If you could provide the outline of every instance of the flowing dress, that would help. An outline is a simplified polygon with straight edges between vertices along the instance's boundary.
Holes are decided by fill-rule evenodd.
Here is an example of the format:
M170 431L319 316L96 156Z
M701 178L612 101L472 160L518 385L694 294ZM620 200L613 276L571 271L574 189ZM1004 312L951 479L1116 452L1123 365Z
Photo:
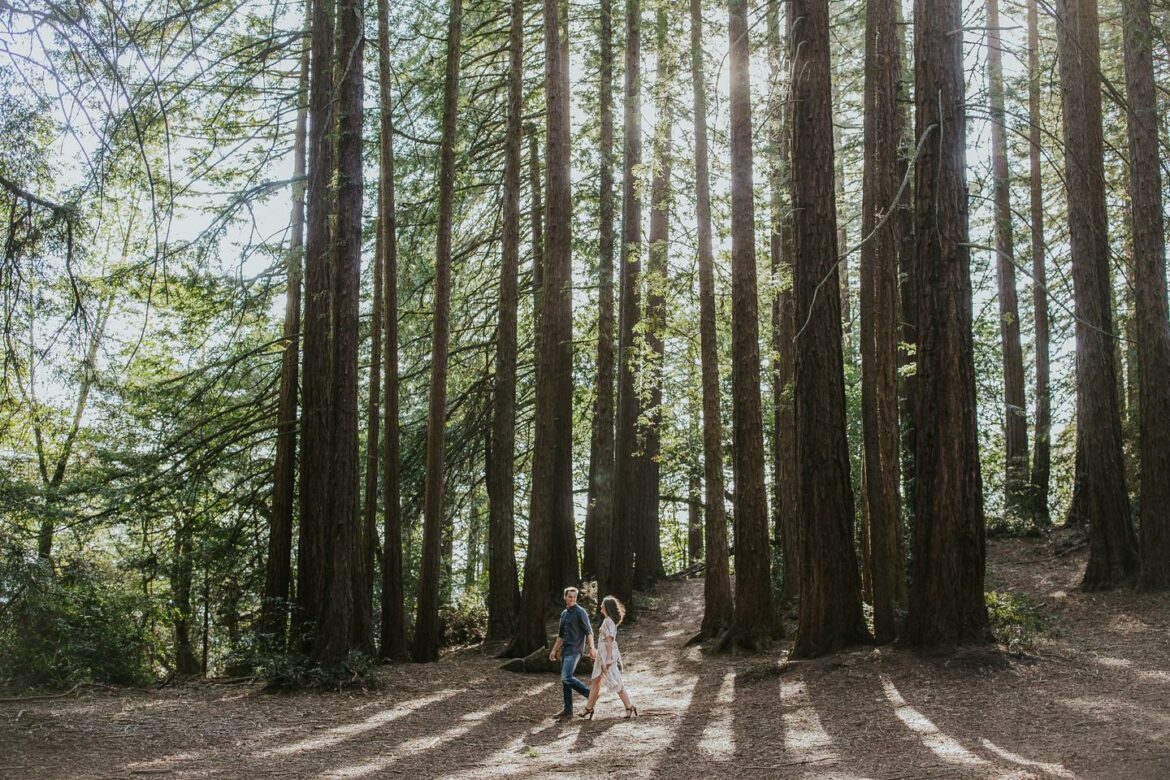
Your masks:
M616 640L616 625L611 618L606 617L600 629L600 639L597 650L597 658L592 670L592 678L602 677L604 686L607 690L614 693L620 693L624 688L621 669L621 655ZM612 667L606 668L612 661ZM613 639L612 643L607 637Z

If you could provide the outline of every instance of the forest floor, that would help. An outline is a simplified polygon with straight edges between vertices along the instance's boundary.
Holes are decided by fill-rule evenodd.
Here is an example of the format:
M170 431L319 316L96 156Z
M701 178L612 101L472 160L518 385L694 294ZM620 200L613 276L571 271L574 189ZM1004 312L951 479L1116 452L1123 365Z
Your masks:
M618 698L604 693L594 721L555 722L562 692L553 674L510 674L474 649L454 652L431 666L401 665L384 668L385 686L374 692L266 695L257 685L192 685L152 690L89 691L64 698L0 703L0 778L502 777L712 777L881 778L1170 778L1170 596L1114 592L1087 594L1077 591L1085 553L1062 554L1052 541L991 541L987 588L1023 595L1044 621L1028 653L927 658L894 647L864 648L819 660L783 665L790 641L768 656L708 656L698 647L682 647L701 619L702 580L663 583L639 620L618 632L639 717L625 721Z

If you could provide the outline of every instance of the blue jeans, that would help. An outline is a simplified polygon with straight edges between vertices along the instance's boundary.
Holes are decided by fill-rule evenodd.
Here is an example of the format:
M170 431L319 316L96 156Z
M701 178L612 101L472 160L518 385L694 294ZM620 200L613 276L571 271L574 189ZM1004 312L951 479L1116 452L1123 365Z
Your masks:
M571 713L573 708L572 701L572 692L574 691L587 698L590 692L590 688L573 675L580 659L580 654L573 654L563 653L562 660L561 680L564 698L564 712Z

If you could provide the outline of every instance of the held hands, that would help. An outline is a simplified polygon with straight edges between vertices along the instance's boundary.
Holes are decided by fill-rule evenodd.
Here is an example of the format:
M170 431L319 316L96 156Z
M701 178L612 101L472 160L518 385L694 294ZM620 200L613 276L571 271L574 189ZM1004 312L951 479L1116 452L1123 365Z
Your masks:
M597 657L597 652L595 648L591 647L589 651L590 658L595 661Z

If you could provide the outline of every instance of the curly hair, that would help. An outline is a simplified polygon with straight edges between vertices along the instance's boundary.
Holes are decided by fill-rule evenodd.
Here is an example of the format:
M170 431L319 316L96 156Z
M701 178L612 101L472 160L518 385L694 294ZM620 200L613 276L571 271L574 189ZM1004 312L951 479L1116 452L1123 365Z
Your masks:
M614 620L615 624L620 625L624 617L626 611L624 605L615 596L609 595L603 599L602 604L607 616Z

